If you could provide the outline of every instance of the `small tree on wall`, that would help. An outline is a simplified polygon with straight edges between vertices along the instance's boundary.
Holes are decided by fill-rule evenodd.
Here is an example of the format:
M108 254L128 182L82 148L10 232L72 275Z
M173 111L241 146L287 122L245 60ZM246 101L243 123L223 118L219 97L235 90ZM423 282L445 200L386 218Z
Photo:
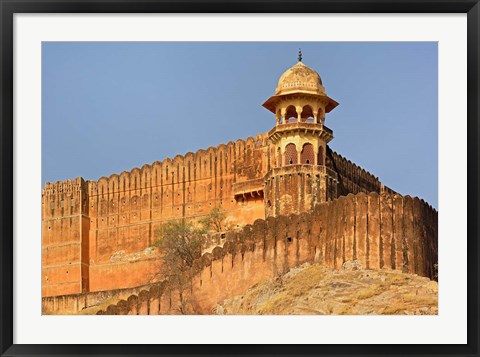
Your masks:
M169 284L170 289L179 291L181 300L180 313L188 313L187 308L188 302L183 297L183 291L187 288L191 278L190 271L195 260L201 256L202 246L204 239L205 230L197 228L191 222L184 221L174 221L168 222L159 229L155 231L156 240L154 245L160 248L160 253L162 257L161 265L159 269L159 277L163 280L167 280Z
M219 207L214 207L207 216L200 220L199 222L207 232L221 232L227 229L224 223L225 218L226 218L224 213Z

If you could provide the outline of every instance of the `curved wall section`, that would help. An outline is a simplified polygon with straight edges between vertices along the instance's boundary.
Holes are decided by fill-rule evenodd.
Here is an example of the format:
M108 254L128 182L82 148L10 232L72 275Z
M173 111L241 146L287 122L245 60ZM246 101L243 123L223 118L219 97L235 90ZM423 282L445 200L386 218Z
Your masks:
M318 205L312 212L299 215L272 217L266 220L258 220L252 225L248 225L239 233L230 232L223 248L219 247L201 257L194 266L190 288L181 292L170 289L166 281L98 312L102 314L176 314L185 309L191 313L211 313L219 301L243 293L250 287L261 280L270 278L304 262L318 262L332 269L341 269L344 262L356 260L366 269L392 269L434 278L438 254L437 211L422 200L405 196L373 193L369 194L359 193Z

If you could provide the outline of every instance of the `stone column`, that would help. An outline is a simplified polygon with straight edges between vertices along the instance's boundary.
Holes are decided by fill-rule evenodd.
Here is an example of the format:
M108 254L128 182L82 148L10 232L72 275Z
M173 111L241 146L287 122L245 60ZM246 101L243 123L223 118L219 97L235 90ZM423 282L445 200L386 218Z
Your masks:
M296 106L297 118L297 122L301 122L301 116L303 108L300 106Z
M322 124L323 125L324 125L325 119L325 115L324 110L320 108L318 111L317 118L318 116L318 123Z
M285 124L286 110L286 108L281 108L281 118L283 118L283 124Z

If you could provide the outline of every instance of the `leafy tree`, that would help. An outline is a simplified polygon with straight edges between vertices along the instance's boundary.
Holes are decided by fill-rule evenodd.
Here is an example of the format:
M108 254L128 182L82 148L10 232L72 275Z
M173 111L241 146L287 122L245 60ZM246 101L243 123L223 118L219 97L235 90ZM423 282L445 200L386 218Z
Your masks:
M225 219L226 218L224 213L220 208L216 207L214 207L207 216L200 220L199 223L203 226L205 230L210 231L216 232L220 232L224 231L227 227L223 223Z
M194 261L201 256L202 245L204 239L203 235L204 231L195 227L191 223L184 221L171 221L163 225L155 234L158 238L154 245L160 248L160 253L162 256L162 262L159 273L161 278L168 280L171 288L175 288L182 292L191 277L189 275L189 271L192 266Z
M194 261L201 256L202 248L205 242L205 232L212 231L220 232L225 228L223 224L225 216L220 209L214 208L205 218L200 221L200 228L189 221L183 220L166 222L160 229L155 231L156 240L153 245L158 247L162 256L161 263L157 276L162 280L168 280L168 286L173 290L178 290L180 294L180 313L188 313L190 301L185 301L183 294L188 285L192 277L190 274Z

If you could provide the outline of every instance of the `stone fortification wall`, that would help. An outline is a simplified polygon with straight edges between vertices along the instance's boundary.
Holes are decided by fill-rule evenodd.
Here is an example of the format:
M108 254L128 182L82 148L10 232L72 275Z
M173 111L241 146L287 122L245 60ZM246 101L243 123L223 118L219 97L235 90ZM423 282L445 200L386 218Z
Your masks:
M434 278L438 250L437 241L438 212L421 199L385 193L381 195L359 193L318 205L312 212L299 215L272 217L265 220L258 220L252 225L248 225L240 232L228 232L225 244L204 255L195 263L190 288L180 293L169 288L168 282L163 282L110 306L97 314L174 314L187 307L194 313L211 313L218 301L243 293L250 287L261 280L273 277L305 262L320 262L333 269L340 269L345 262L355 260L368 269L397 269L406 272Z
M332 169L337 172L339 181L337 191L339 196L343 195L344 196L350 193L355 194L361 192L367 193L374 192L380 193L382 185L378 178L339 154L328 149L327 156L330 160L330 164Z
M97 181L85 181L81 178L54 183L47 183L42 193L42 261L43 275L42 296L50 296L104 290L145 284L147 272L157 267L145 261L135 264L122 264L110 262L112 255L120 251L128 254L142 251L156 241L155 232L165 221L185 217L196 219L208 213L215 207L222 208L232 225L242 225L264 217L263 197L253 197L237 202L232 191L233 184L261 177L268 171L270 163L266 138L263 134L184 155L136 168L130 171L101 178ZM124 278L127 271L129 279Z
M148 284L146 285L138 286L134 288L116 289L105 291L91 292L79 294L64 295L47 297L42 298L42 315L48 315L53 314L72 315L81 313L84 309L92 309L105 303L112 300L126 299L133 294L138 294L142 291L150 288L153 284Z
M146 276L159 267L150 259L126 263L112 262L112 256L118 252L129 254L142 251L151 246L156 239L155 232L167 220L183 218L197 219L207 214L216 206L224 211L231 226L242 226L265 216L267 211L275 206L265 205L263 194L246 194L236 200L235 195L244 182L247 186L261 181L273 166L273 146L268 144L266 135L260 135L184 155L136 168L130 171L101 178L97 181L85 181L81 178L54 183L47 183L42 195L42 296L51 296L138 286L146 283ZM336 195L363 192L381 192L381 185L377 178L329 149L327 155L330 160L329 169L338 173L338 191L332 182L323 187L309 183L310 175L293 177L307 181L290 185L297 188L305 184L312 187L311 192L305 189L306 197L292 195L292 200L299 199L299 207L307 208L309 197L326 189L328 199L334 199ZM275 194L271 181L265 191ZM283 205L289 205L284 196Z
M88 204L87 185L82 178L52 184L48 183L42 193L42 296L77 293L88 290L89 262L89 249L88 240L90 227L88 215L84 213Z
M263 176L267 171L267 162L263 159L266 149L265 138L260 135L255 138L249 138L245 141L241 140L194 153L188 153L184 156L178 155L172 160L168 158L161 162L155 162L151 165L144 165L142 168L100 179L96 182L89 182L89 196L90 200L89 213L92 233L91 242L91 257L96 262L106 261L115 250L124 250L128 253L143 250L155 241L155 230L168 220L186 217L195 219L207 214L215 207L219 207L235 220L241 222L248 217L249 205L255 206L257 202L244 202L240 204L235 201L232 189L233 183Z

